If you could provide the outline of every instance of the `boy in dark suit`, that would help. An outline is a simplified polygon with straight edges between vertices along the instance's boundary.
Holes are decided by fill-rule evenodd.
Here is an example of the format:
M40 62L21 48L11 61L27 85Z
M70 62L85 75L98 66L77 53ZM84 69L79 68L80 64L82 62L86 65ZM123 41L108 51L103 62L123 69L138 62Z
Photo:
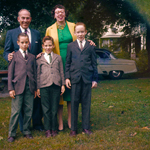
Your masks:
M58 54L53 53L54 43L53 38L49 36L45 36L43 39L43 44L42 46L45 52L37 61L37 94L39 98L41 95L41 102L43 111L44 119L44 126L46 131L45 134L47 138L53 136L53 137L57 135L57 115L60 98L60 94L61 95L64 93L65 89L65 82L64 78L63 65L61 56L57 55Z
M19 45L19 50L15 53L14 54L13 58L9 64L8 69L8 87L9 93L12 98L11 117L10 116L9 133L8 142L13 142L15 138L18 124L19 115L22 108L23 107L24 114L23 127L23 133L25 138L31 139L33 138L30 131L30 123L32 115L34 97L36 97L36 61L35 56L27 51L29 44L29 39L27 34L25 33L20 33L18 36L17 44Z
M90 115L91 95L91 88L97 87L97 83L98 77L97 68L96 55L94 49L94 47L89 44L85 39L85 37L86 33L87 33L85 24L80 22L75 25L75 35L77 36L77 40L69 44L68 43L66 61L65 72L66 86L71 89L71 129L70 136L76 136L77 132L77 128L78 112L79 103L81 100L82 110L82 123L83 133L84 133L89 135L93 133L89 130L90 128Z

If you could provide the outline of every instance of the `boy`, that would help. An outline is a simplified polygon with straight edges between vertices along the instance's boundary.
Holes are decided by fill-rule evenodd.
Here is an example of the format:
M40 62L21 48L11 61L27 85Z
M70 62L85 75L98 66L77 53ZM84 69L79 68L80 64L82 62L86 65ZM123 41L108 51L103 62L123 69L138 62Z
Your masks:
M73 33L77 36L77 40L69 44L68 43L67 52L66 63L65 68L65 72L66 86L71 89L71 129L70 136L76 136L77 132L77 128L78 112L79 103L81 100L82 110L82 123L83 133L84 133L89 135L93 133L89 130L90 126L90 114L91 94L91 88L97 87L97 83L98 75L97 70L96 55L94 49L94 47L89 44L85 39L85 37L86 33L87 33L85 24L80 22L75 25L75 33Z
M34 97L36 97L36 63L35 56L27 51L29 44L29 39L27 34L25 33L20 33L18 36L17 44L19 45L19 50L15 53L13 58L10 63L8 67L8 88L10 97L12 97L11 115L10 120L9 129L9 133L8 142L13 142L15 138L18 123L19 115L20 112L23 106L24 115L23 126L23 133L25 138L31 139L33 138L30 131L30 123L32 115Z
M58 55L52 52L54 48L54 42L52 37L48 36L47 36L43 38L43 42L42 46L45 52L45 54L40 57L37 61L37 94L39 98L41 95L41 102L43 111L44 119L44 127L46 131L45 134L47 138L53 136L53 137L57 135L57 115L60 97L64 92L65 90L65 83L63 70L63 66L61 56Z

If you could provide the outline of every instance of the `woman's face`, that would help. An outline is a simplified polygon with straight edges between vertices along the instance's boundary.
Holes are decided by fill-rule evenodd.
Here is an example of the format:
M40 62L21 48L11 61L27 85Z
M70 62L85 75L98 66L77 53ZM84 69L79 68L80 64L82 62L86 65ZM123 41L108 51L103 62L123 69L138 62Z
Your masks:
M65 10L64 9L56 8L55 11L54 19L55 17L58 23L60 22L61 23L65 23L65 19L66 15L65 14Z

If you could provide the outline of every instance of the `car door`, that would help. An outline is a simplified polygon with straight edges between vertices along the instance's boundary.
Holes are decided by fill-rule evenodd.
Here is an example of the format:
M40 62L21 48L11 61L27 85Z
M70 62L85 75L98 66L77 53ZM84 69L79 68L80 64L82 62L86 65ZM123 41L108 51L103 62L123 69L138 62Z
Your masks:
M97 67L99 75L100 74L104 74L108 75L110 70L112 69L111 60L111 59L108 54L104 51L98 51L97 53L96 51L97 57L97 62L98 66Z

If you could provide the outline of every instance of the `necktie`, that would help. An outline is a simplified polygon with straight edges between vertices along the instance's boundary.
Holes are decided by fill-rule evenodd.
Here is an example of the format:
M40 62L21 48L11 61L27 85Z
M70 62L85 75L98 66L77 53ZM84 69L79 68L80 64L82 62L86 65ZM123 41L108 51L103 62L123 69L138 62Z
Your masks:
M81 42L80 40L80 46L81 52L83 49L82 40Z
M24 55L26 57L24 57L26 61L28 58L28 54L27 56L26 51L24 51Z
M25 33L27 34L27 29L25 29Z
M31 44L29 40L29 51L31 48ZM27 29L25 29L25 32L28 36L29 37Z
M51 54L47 54L49 55L49 61L51 64L52 60Z

